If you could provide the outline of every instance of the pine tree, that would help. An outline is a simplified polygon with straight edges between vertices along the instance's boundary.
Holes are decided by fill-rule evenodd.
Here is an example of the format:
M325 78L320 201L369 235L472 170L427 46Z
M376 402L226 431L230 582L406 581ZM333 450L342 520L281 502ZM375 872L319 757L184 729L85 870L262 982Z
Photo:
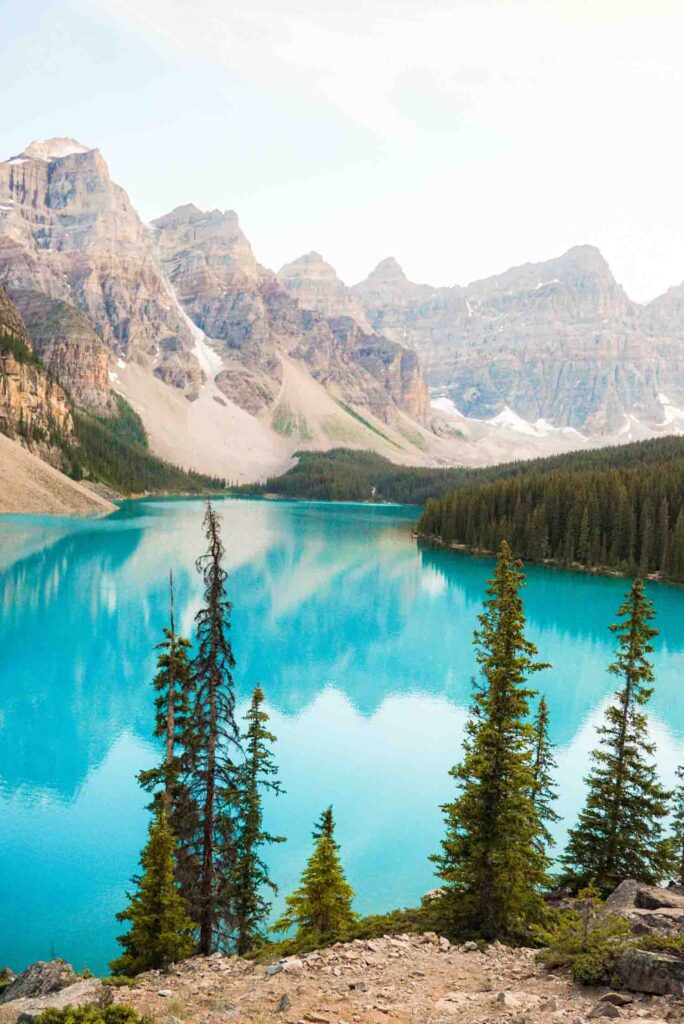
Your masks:
M173 574L169 573L170 611L169 626L164 628L164 639L159 645L158 670L153 682L156 695L154 736L163 741L164 751L161 763L155 768L140 772L138 778L143 788L154 795L152 810L159 800L163 801L170 827L176 837L176 875L189 912L192 917L198 867L195 849L198 822L198 810L188 786L189 758L187 746L192 725L189 715L193 690L191 666L188 656L190 641L176 633L175 618Z
M234 875L235 925L235 950L238 955L244 955L264 941L264 925L270 912L271 904L264 894L264 889L269 889L275 894L278 890L269 875L267 867L260 855L260 848L268 844L284 842L284 837L274 836L263 829L262 791L267 790L279 794L283 792L269 745L277 739L266 727L270 717L263 709L264 693L258 686L253 693L249 710L245 717L250 726L243 735L246 758L236 772L236 785L239 804Z
M551 806L557 797L557 790L552 774L557 767L553 754L549 736L549 715L547 701L542 697L539 702L534 724L533 773L533 800L538 821L540 825L540 833L539 837L541 849L545 851L555 843L548 826L560 821L560 817Z
M194 951L193 924L185 912L183 900L176 883L174 857L176 842L168 824L163 804L159 802L148 832L148 841L141 855L142 874L133 878L137 891L129 895L129 906L117 915L117 920L131 923L128 932L116 939L125 951L120 957L110 963L112 974L131 976L147 970L164 968L191 955Z
M335 826L333 814L333 808L331 804L321 814L318 820L315 824L312 834L312 838L316 841L324 835L334 841L334 834ZM336 849L340 847L335 843Z
M297 926L297 938L318 941L343 937L358 917L352 909L354 892L346 880L338 854L338 848L331 835L323 832L317 840L312 854L302 875L299 888L286 898L286 910L273 927L274 931L285 931Z
M204 602L196 616L197 653L193 663L193 682L195 693L188 744L191 763L190 782L192 795L197 804L199 816L197 843L198 862L197 903L200 954L207 955L227 941L234 931L234 915L232 882L235 860L235 836L237 804L235 766L231 753L240 750L239 734L235 719L235 696L232 672L235 663L229 638L231 605L226 592L227 573L223 566L224 548L221 538L220 518L208 501L203 523L209 550L196 561L204 582Z
M684 766L679 766L676 773L678 782L673 795L672 809L673 813L672 832L672 857L676 875L676 880L679 885L684 886Z
M653 670L648 658L653 649L651 641L658 631L649 625L654 616L652 603L646 597L642 580L636 579L617 614L623 620L609 627L617 637L618 653L608 670L623 681L622 688L615 692L616 703L607 709L605 723L598 730L601 745L591 753L593 766L587 779L588 795L576 827L570 831L567 849L562 858L566 881L576 890L592 882L605 896L627 877L653 884L659 882L670 866L667 843L663 841L662 820L667 815L669 794L661 787L652 758L656 747L648 739L646 714L642 711L652 694Z
M476 689L470 720L467 725L463 761L450 771L459 791L454 801L444 806L447 829L441 853L434 858L445 889L441 906L445 929L455 935L467 934L488 939L519 939L529 935L530 928L544 917L541 889L548 864L542 849L543 829L534 803L533 726L528 722L530 700L535 693L525 685L528 675L548 667L535 660L537 649L525 636L525 616L519 592L524 580L514 565L508 544L503 541L475 638L484 683Z

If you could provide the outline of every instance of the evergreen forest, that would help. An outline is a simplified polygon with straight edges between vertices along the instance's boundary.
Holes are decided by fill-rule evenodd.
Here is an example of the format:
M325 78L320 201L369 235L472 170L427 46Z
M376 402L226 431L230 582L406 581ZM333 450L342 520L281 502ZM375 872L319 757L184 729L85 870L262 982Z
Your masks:
M630 445L622 449L605 449L575 457L564 456L546 466L531 464L526 472L495 479L480 478L426 503L417 531L424 537L476 551L493 552L505 536L516 554L525 559L593 569L607 569L645 576L652 574L674 581L684 582L684 439L672 437Z

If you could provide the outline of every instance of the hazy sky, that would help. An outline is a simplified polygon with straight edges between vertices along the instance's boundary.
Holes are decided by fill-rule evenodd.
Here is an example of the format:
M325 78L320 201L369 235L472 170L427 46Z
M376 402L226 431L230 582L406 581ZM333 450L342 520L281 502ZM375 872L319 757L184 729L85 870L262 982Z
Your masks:
M412 279L439 284L464 283L522 262L549 258L580 242L598 244L631 297L645 300L684 280L684 4L679 0L474 0L52 0L0 0L2 75L1 156L17 153L32 139L67 134L102 150L113 174L146 220L183 203L235 209L260 261L273 268L313 248L321 252L349 284L363 277L383 257L394 254Z

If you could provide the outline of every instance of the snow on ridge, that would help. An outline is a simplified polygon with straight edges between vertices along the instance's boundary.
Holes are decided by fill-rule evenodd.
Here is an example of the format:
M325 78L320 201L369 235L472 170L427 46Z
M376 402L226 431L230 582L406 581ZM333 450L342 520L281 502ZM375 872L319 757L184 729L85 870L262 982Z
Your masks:
M503 410L495 416L485 421L494 426L500 426L531 436L541 436L542 432L533 425L521 417L506 405Z
M535 287L535 291L548 286L552 285L556 283L560 283L560 279L556 278L549 281L543 282L541 281L537 283Z
M452 400L452 399L447 396L441 396L431 400L431 407L463 420L464 416L460 411Z

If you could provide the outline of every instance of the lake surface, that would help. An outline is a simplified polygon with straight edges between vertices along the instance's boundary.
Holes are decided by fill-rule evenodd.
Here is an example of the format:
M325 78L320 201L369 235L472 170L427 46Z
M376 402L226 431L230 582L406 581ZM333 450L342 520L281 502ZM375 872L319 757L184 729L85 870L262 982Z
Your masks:
M440 804L453 795L448 769L458 758L475 664L471 639L492 562L454 553L420 549L410 536L415 509L309 503L225 500L219 503L228 555L240 713L257 682L266 690L285 795L267 802L268 828L289 840L269 853L272 874L284 895L295 886L311 846L311 825L325 805L334 804L344 863L362 914L413 904L435 884L428 855L437 850L442 831ZM158 757L151 739L154 648L167 621L167 570L176 573L178 625L189 634L202 591L193 561L203 550L200 501L170 500L129 504L108 519L96 521L0 516L0 960L16 969L56 954L99 972L117 952L115 912L125 906L125 893L146 833L145 799L134 779ZM525 599L530 636L553 667L534 679L547 696L559 770L560 837L582 801L582 779L604 702L615 682L605 672L613 651L609 627L628 582L529 567ZM664 781L669 784L684 753L684 588L652 586L661 633L656 642L657 689L649 708Z

